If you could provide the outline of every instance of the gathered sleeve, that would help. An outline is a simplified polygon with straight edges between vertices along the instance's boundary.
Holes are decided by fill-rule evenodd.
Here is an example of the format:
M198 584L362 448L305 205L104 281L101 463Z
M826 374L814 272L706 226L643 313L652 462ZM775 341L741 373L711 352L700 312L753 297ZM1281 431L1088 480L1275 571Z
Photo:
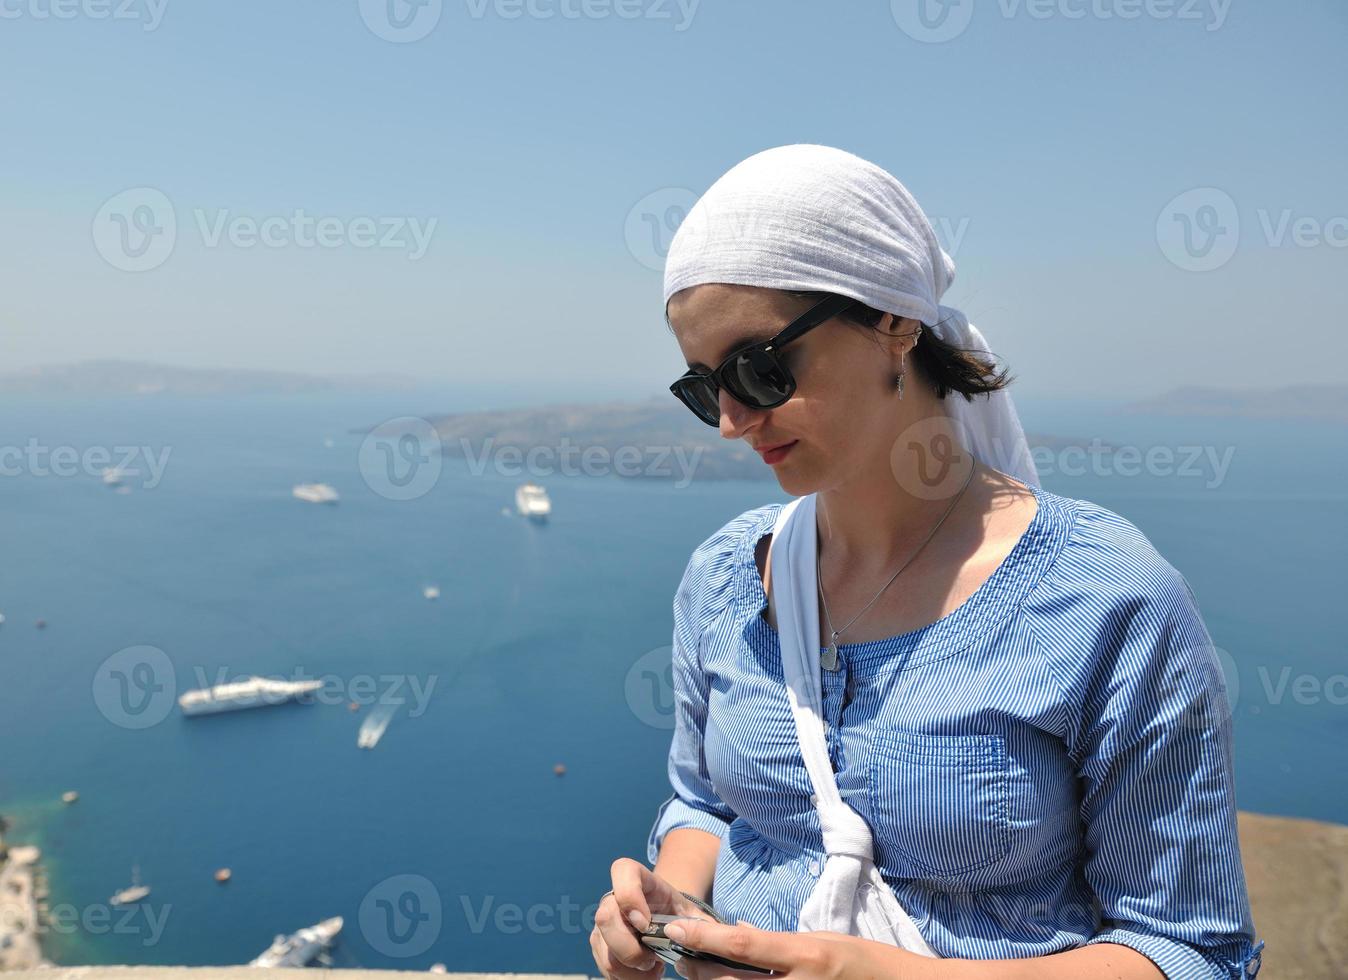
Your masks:
M734 545L745 514L699 545L691 557L674 598L671 665L674 706L674 727L668 759L668 774L673 793L660 807L647 839L647 861L654 866L665 835L671 830L691 827L722 837L736 814L717 796L709 777L703 745L708 706L709 681L701 663L701 639L708 624L728 602L734 582Z
M1249 978L1258 972L1263 942L1256 944L1238 838L1233 770L1231 712L1222 667L1188 582L1124 519L1105 511L1082 516L1085 556L1067 624L1076 637L1060 632L1040 636L1064 676L1067 704L1075 706L1065 738L1078 775L1085 850L1084 876L1099 900L1102 928L1086 942L1124 944L1148 956L1168 978Z

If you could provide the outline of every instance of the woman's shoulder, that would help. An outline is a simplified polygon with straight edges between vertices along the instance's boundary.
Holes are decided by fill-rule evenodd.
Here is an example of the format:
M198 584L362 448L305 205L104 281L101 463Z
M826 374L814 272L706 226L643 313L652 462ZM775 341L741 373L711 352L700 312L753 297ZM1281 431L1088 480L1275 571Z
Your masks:
M689 558L681 589L702 594L728 592L743 583L742 573L746 566L751 566L754 545L761 536L770 531L777 515L785 503L777 502L751 508L728 520L696 546Z
M1183 574L1163 556L1143 530L1130 519L1103 505L1087 499L1061 496L1040 489L1041 502L1047 497L1062 512L1070 514L1070 526L1063 544L1037 590L1040 594L1071 593L1120 600L1173 595L1175 588L1192 595Z
M757 539L769 531L784 503L774 502L749 509L728 520L701 542L694 550L690 559L690 564L712 566L742 559L751 551Z
M1062 691L1068 743L1074 753L1086 753L1088 743L1117 747L1164 715L1168 723L1201 717L1188 712L1202 708L1216 713L1202 716L1220 719L1224 682L1220 658L1186 577L1164 557L1135 522L1093 501L1071 500L1075 515L1068 539L1050 569L1022 607L1032 634L1037 636L1036 655L1048 667ZM1146 729L1154 735L1166 725Z
M1093 501L1057 498L1070 504L1075 514L1066 540L1055 560L1022 605L1022 614L1040 641L1040 650L1070 691L1096 675L1125 669L1140 676L1185 665L1206 665L1212 643L1193 592L1183 574L1161 554L1144 532L1131 520Z

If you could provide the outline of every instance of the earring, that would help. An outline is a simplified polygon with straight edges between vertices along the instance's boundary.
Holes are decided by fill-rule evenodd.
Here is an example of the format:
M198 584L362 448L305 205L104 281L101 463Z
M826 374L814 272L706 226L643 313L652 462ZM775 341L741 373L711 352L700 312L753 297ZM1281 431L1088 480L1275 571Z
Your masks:
M904 377L906 373L905 357L901 355L901 368L900 372L897 376L895 382L900 400L903 400L904 386Z

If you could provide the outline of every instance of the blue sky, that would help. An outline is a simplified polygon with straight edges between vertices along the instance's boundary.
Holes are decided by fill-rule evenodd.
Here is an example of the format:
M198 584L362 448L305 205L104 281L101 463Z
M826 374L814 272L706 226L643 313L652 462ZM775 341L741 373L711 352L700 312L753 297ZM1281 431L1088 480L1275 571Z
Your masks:
M0 0L0 215L0 365L12 367L112 356L179 364L335 372L396 371L452 382L471 377L513 387L565 374L583 397L661 392L684 364L661 318L660 242L648 223L703 190L732 164L761 149L794 141L833 144L874 160L904 180L936 223L959 268L946 302L964 308L1011 365L1027 395L1134 396L1188 383L1256 385L1338 381L1348 294L1348 135L1343 124L1348 8L1341 0L972 0L928 5L926 22L956 35L938 42L918 18L917 0L836 3L648 0L440 0L418 10L399 0L248 0L211 4L164 0ZM122 192L147 187L171 210L177 239L142 272L114 253L163 215ZM329 248L311 243L295 214L329 220ZM388 10L425 36L395 41ZM270 222L272 247L250 238L249 225ZM631 365L625 386L610 380L617 356ZM1285 337L1301 352L1270 350Z

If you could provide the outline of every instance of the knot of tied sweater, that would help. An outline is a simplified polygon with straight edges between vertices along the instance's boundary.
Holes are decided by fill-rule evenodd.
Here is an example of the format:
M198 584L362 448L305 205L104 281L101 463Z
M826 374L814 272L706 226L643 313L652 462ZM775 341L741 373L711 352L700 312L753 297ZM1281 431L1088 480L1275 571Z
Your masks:
M824 850L828 856L842 855L873 862L873 840L871 832L864 819L845 803L840 801L833 804L821 804L819 810L823 834Z

